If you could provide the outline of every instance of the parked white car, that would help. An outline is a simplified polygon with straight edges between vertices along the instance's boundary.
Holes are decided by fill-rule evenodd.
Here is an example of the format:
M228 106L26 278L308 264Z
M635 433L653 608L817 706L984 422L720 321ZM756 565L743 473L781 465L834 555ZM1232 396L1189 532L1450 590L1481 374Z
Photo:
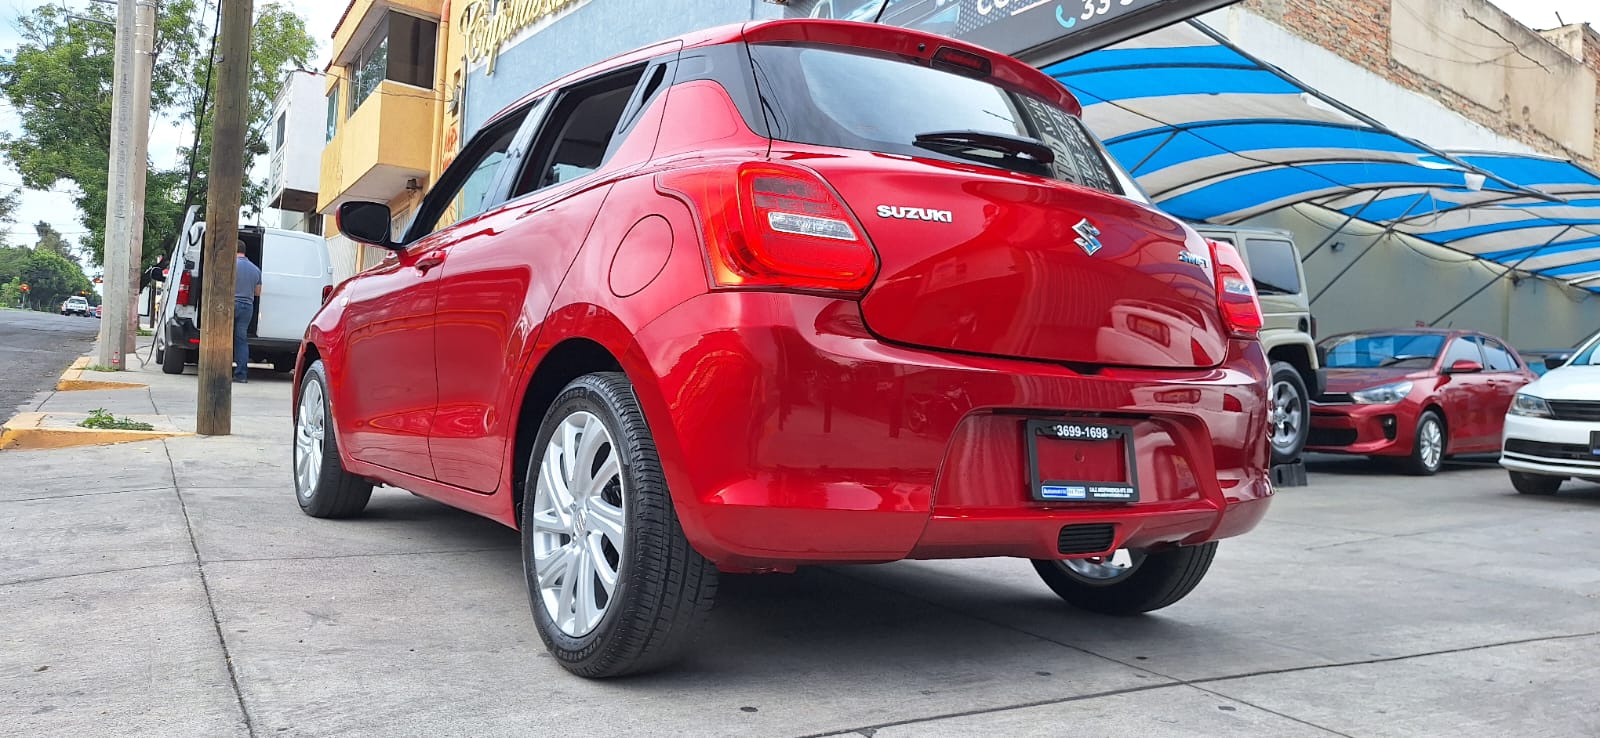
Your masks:
M1584 344L1566 363L1548 372L1536 381L1523 387L1515 397L1504 423L1501 464L1509 471L1512 484L1522 494L1548 495L1556 493L1564 481L1574 477L1600 483L1600 349L1600 334Z
M237 238L246 243L246 256L262 270L261 293L249 333L251 363L268 363L281 372L292 371L307 326L333 287L331 262L323 239L312 234L273 228L241 227ZM205 223L193 221L197 212L192 208L168 262L156 336L155 358L167 374L181 374L186 364L197 363L200 338L201 258Z

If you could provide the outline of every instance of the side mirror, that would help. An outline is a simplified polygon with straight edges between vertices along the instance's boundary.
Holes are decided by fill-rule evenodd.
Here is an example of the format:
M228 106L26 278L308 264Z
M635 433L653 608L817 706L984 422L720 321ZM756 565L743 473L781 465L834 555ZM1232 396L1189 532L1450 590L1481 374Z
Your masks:
M1446 371L1449 374L1460 374L1479 373L1485 369L1481 363L1467 359L1461 359L1454 361Z
M387 204L357 201L344 203L339 206L336 216L337 229L344 235L355 241L390 250L396 250L400 247L391 238L391 212Z
M1565 365L1571 358L1570 354L1564 353L1558 353L1545 356L1543 362L1547 370L1553 370Z

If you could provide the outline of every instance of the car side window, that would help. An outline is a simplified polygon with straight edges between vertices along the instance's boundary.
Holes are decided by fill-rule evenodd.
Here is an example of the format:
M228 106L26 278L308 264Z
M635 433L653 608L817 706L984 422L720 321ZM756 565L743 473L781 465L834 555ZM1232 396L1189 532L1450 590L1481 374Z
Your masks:
M1502 344L1493 339L1479 337L1479 339L1485 360L1484 365L1487 370L1493 372L1515 372L1519 367L1517 360Z
M510 192L513 198L582 177L599 169L614 151L613 140L621 130L624 115L645 71L645 66L641 65L580 83L561 92L539 133Z
M1277 239L1246 238L1249 267L1259 294L1297 295L1302 290L1298 253L1291 242Z
M407 233L406 241L413 241L485 212L498 203L494 184L528 109L535 107L531 105L503 119L476 135L456 160L441 176L438 185L427 197Z
M1442 366L1448 368L1458 361L1467 360L1483 365L1483 358L1477 343L1466 337L1460 337L1451 341L1443 359Z

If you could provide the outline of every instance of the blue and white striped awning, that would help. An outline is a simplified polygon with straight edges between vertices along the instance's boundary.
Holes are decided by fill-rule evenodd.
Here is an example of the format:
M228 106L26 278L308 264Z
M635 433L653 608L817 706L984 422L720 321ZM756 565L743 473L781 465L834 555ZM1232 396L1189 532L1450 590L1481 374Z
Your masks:
M1445 151L1396 133L1367 116L1321 94L1284 72L1242 52L1200 23L1174 25L1120 44L1044 67L1081 99L1085 120L1162 209L1189 220L1229 224L1291 205L1313 203L1486 259L1571 282L1600 277L1600 177L1570 162L1523 155Z
M1537 156L1474 152L1452 152L1455 158L1550 196L1554 200L1501 192L1404 189L1385 192L1375 201L1368 195L1346 195L1328 199L1318 204L1373 222L1395 223L1395 229L1459 251L1542 275L1578 282L1600 276L1600 176L1570 161ZM1414 202L1419 202L1409 215L1394 214Z

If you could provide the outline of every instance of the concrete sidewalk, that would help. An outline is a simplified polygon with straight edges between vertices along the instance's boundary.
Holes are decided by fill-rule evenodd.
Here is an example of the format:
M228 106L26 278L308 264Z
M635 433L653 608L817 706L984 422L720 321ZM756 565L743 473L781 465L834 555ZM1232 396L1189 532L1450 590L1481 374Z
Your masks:
M288 378L257 369L248 385L235 385L234 434L44 451L0 451L0 733L20 735L276 736L775 735L1431 735L1600 735L1593 699L1600 663L1600 490L1590 485L1551 499L1518 498L1497 469L1457 465L1432 479L1391 478L1342 461L1316 466L1311 487L1281 494L1262 529L1223 546L1209 578L1191 598L1156 616L1118 620L1067 610L1023 562L1002 559L809 569L793 576L725 577L717 611L697 652L676 670L634 679L593 683L567 675L547 657L530 621L515 532L397 490L378 489L366 516L348 522L302 516L292 498ZM135 374L148 388L47 393L31 410L65 413L103 407L119 415L158 415L192 431L196 377L162 375L154 365Z

